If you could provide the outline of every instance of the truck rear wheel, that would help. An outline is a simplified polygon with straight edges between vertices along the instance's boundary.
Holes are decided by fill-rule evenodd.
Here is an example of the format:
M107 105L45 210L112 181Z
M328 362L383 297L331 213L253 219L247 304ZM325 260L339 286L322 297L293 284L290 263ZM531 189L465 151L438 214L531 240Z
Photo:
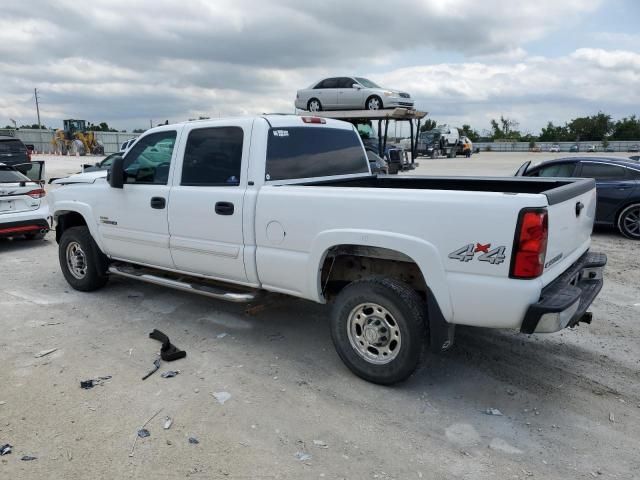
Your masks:
M91 291L99 289L108 282L107 267L107 258L101 251L93 239L87 227L80 226L69 228L63 232L59 244L59 261L63 275L72 288L82 291Z
M331 334L337 352L343 361L352 372L370 382L388 385L403 381L413 373L419 362L422 349L426 338L425 305L416 292L407 285L395 279L384 277L373 277L352 282L340 292L333 308L331 323Z

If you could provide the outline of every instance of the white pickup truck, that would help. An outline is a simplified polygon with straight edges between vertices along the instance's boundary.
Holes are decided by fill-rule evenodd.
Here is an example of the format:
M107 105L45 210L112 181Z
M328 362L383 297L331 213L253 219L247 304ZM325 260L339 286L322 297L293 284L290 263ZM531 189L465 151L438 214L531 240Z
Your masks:
M91 172L60 179L50 197L62 272L72 288L87 291L102 288L112 274L237 302L251 302L262 291L282 293L322 303L334 302L330 327L337 353L353 372L370 381L388 385L406 379L416 368L424 344L439 352L453 345L454 324L519 330L524 333L553 332L592 319L587 309L601 288L605 255L588 252L597 198L593 179L388 177L371 175L366 154L356 130L348 123L315 117L267 115L251 118L196 121L154 128L141 135L123 157L116 157L109 172Z

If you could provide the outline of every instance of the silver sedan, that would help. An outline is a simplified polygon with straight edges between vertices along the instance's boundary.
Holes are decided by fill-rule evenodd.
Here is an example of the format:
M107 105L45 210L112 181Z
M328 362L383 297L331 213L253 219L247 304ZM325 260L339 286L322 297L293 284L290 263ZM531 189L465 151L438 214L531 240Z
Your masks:
M305 89L298 90L295 103L296 108L309 111L334 110L376 110L395 107L414 108L414 102L408 93L381 87L370 80L360 77L333 77L324 79Z

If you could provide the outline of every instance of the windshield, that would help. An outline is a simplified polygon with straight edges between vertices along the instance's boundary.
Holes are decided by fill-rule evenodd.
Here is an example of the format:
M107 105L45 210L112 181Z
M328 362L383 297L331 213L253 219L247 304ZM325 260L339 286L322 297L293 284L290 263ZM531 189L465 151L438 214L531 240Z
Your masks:
M368 88L381 88L380 86L368 79L360 77L355 77L355 80L365 87Z
M26 148L20 140L17 139L13 140L6 140L0 141L0 153L22 153L26 152Z
M15 170L10 167L0 166L0 183L11 183L26 182L30 181L28 177Z
M369 173L368 161L358 135L352 130L328 128L304 127L289 127L285 128L272 128L269 133L267 151L265 180L278 180L308 178L355 174Z

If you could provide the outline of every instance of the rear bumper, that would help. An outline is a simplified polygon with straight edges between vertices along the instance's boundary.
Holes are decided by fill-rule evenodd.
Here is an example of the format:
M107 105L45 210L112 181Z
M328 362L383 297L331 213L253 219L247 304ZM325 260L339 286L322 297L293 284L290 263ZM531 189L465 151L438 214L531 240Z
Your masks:
M587 310L603 286L603 272L607 259L606 254L587 252L555 280L544 288L539 301L528 308L521 327L521 332L526 334L537 333L552 333L567 327L573 327L582 320L590 324L591 316Z
M0 215L0 238L22 235L29 233L36 233L43 230L48 231L51 229L48 203L43 199L40 206L37 210L28 211L13 213L8 213Z

